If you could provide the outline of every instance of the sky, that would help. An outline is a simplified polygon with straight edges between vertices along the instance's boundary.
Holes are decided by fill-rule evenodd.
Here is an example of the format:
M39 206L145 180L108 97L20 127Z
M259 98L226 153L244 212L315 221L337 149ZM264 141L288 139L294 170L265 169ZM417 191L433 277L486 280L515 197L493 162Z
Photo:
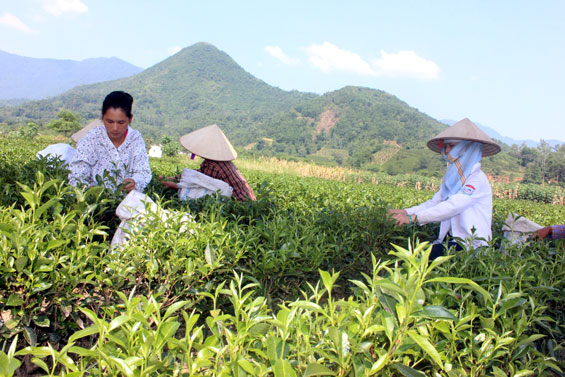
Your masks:
M296 90L321 94L351 85L383 90L436 119L460 120L466 117L514 139L565 139L565 0L508 0L442 1L374 0L370 1L298 0L273 1L107 0L0 0L0 50L27 57L81 60L97 57L117 57L144 69L156 64L184 48L199 42L208 42L225 52L249 73L271 85L286 90Z

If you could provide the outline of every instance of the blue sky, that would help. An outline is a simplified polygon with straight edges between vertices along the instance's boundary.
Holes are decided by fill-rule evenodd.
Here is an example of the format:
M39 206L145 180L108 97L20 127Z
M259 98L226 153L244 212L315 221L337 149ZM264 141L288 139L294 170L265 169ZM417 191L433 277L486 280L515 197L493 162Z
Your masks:
M81 60L94 57L117 57L144 68L154 65L183 48L202 41L211 43L228 54L247 71L271 85L286 89L322 93L339 89L349 84L384 90L434 118L458 120L465 117L494 129L503 135L517 139L565 139L565 0L515 1L379 1L273 1L102 0L0 0L0 50L29 57Z

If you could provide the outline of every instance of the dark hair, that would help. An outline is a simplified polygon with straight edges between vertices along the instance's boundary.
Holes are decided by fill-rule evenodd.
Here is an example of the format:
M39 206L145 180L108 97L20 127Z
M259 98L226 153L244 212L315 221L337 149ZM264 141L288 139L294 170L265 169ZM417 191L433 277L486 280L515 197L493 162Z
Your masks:
M122 109L128 118L132 118L132 111L133 97L129 94L123 91L113 91L105 97L102 107L102 115L103 117L107 110L111 108Z

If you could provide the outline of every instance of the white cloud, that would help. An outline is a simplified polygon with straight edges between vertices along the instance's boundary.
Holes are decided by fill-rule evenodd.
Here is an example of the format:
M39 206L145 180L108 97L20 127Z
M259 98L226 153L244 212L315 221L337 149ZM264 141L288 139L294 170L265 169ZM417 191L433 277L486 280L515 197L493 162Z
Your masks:
M306 51L309 56L309 60L311 64L326 73L333 71L344 71L359 74L365 76L376 76L376 73L371 66L358 55L349 51L341 49L334 45L328 42L324 42L322 45L314 44L306 48Z
M10 28L28 33L32 32L32 29L29 27L16 16L10 13L6 12L4 12L0 17L0 25L4 25Z
M173 55L177 53L182 49L179 45L168 48L168 51L169 55Z
M294 58L292 58L285 54L282 49L278 46L266 46L265 49L270 55L285 64L288 65L294 66L299 64L299 60Z
M42 0L42 6L45 11L53 15L58 16L64 13L84 13L88 11L88 7L83 3L79 0Z
M401 51L397 53L388 53L381 49L381 58L373 61L373 65L380 76L416 78L426 80L434 80L439 79L440 68L436 63L418 56L414 51Z

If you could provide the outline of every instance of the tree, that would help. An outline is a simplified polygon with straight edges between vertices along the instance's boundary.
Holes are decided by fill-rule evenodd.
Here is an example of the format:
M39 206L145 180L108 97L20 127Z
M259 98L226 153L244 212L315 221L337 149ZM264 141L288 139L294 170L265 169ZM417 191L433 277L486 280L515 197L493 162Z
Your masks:
M61 110L57 115L59 119L50 121L47 126L49 128L54 130L58 132L62 132L65 136L69 136L73 133L81 129L82 126L80 122L81 117L79 115L67 110Z
M527 147L524 143L522 146L522 148L520 153L521 165L524 167L533 162L537 159L537 154L538 154L536 149Z
M542 179L542 183L543 183L547 180L546 178L547 166L547 162L552 150L551 146L546 142L542 139L538 147L539 165L541 169Z
M560 145L556 147L555 146L554 151L551 155L548 160L548 164L547 175L548 179L554 182L563 186L565 178L565 144Z
M167 156L176 156L181 148L180 144L172 139L171 137L167 136L163 136L161 140L162 149L163 153Z

